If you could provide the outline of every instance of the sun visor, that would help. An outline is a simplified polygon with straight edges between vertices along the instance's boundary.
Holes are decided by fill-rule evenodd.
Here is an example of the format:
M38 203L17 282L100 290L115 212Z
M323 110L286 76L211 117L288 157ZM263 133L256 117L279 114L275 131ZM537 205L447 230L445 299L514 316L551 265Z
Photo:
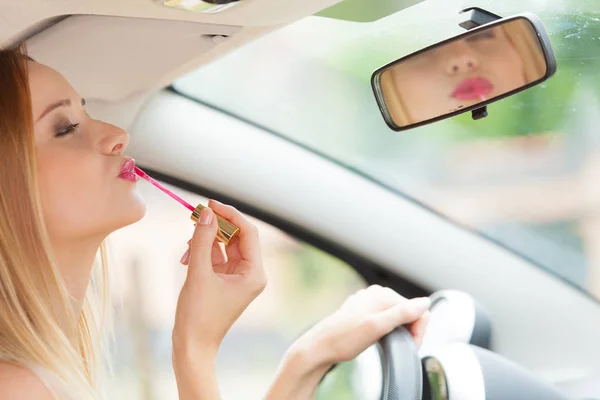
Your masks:
M117 101L161 83L168 84L174 77L174 72L185 69L186 64L196 61L204 54L208 54L242 30L238 26L218 25L183 21L103 16L70 16L32 36L27 41L29 53L37 61L50 66L61 72L83 96L104 101Z

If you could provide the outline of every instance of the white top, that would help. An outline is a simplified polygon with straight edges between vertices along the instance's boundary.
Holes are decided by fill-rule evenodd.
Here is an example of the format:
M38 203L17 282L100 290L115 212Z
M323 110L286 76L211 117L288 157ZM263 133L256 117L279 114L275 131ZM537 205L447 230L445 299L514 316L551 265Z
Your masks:
M27 366L44 384L51 392L56 399L65 400L73 399L62 386L63 386L55 375L55 374L41 367L34 365Z

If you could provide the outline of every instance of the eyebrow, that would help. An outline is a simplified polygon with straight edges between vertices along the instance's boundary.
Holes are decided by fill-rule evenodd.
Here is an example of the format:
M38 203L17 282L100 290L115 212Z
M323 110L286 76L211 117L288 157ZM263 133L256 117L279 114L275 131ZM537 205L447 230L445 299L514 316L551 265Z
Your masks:
M51 112L58 108L63 107L71 106L72 103L70 99L65 99L56 102L47 107L43 113L39 116L36 122L38 122L44 117ZM81 100L81 105L85 107L86 101L83 97Z

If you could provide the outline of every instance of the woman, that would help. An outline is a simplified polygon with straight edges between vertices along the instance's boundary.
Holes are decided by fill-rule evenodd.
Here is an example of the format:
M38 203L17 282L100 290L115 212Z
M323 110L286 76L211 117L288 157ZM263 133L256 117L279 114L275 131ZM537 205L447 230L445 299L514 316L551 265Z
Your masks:
M100 389L102 353L100 329L106 324L108 295L103 241L111 232L141 219L145 213L145 205L135 192L135 183L118 175L127 159L128 134L115 126L90 118L85 111L85 102L59 73L30 59L20 50L0 51L0 242L0 391L3 399L97 399L101 397ZM257 229L234 208L212 201L201 216L181 262L188 265L187 277L179 296L173 332L173 364L180 399L219 399L215 372L215 360L221 341L234 322L266 285ZM407 300L391 290L374 286L350 296L338 311L316 325L293 344L282 361L277 377L267 395L269 399L310 399L319 381L333 363L352 359L396 326L408 324L417 342L422 338L429 299ZM211 209L241 228L241 235L227 247L227 263L214 244L217 231L216 219Z

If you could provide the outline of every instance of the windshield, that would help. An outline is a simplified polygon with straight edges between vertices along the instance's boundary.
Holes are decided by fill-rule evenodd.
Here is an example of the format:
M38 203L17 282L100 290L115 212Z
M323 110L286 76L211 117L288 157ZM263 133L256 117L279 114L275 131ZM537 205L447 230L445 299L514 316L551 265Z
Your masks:
M406 10L372 23L357 23L317 17L309 17L258 40L174 83L175 90L306 146L432 208L452 220L474 229L530 259L543 268L600 298L600 141L600 75L600 5L596 0L474 1L427 0ZM388 128L380 114L370 87L370 76L375 69L395 59L465 31L457 25L464 19L459 10L476 5L504 17L527 11L536 13L544 23L557 56L558 73L543 84L488 106L489 117L473 122L469 113L417 129L396 133Z

